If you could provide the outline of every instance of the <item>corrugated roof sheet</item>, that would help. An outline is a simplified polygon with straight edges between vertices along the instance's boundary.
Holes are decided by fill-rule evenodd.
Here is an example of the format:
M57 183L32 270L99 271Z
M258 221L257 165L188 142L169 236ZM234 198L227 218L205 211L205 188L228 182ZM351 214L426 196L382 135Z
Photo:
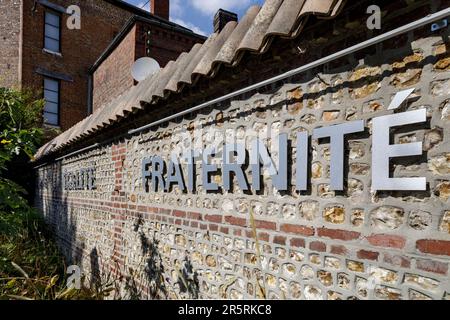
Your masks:
M142 109L142 102L151 103L158 99L165 99L170 93L181 92L186 84L193 85L199 77L213 77L221 64L234 65L238 64L245 50L261 54L269 48L272 39L276 36L291 38L296 37L301 31L307 16L314 15L324 18L331 18L335 16L343 5L344 0L267 0L262 7L256 6L251 7L239 23L231 22L218 34L214 32L203 45L198 44L193 47L190 52L181 54L177 60L169 62L167 66L151 77L143 81L101 108L39 149L36 155L37 159L43 156L59 150L99 131L117 122L119 118L124 118L135 109Z

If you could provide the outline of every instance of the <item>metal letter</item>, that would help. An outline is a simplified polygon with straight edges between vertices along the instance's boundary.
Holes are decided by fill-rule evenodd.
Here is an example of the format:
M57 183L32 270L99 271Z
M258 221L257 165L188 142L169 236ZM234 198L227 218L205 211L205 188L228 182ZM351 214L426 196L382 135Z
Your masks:
M390 128L410 124L421 123L426 121L426 109L419 110L384 116L378 117L373 119L373 132L372 155L372 191L387 190L426 191L426 178L390 178L389 171L389 166L390 158L417 155L421 155L423 151L421 142L397 145L390 145Z
M152 185L153 191L158 193L160 186L164 191L165 187L165 183L163 175L164 174L165 164L164 160L160 157L155 155L152 159L152 165L153 171L151 175Z
M347 123L326 127L315 129L313 133L313 138L318 139L330 137L331 166L330 164L331 183L330 186L332 190L338 190L340 191L344 189L343 183L344 179L344 140L345 135L364 131L364 120L360 120Z
M168 177L166 183L166 192L168 192L169 191L172 184L177 184L182 191L185 191L185 185L183 179L182 173L181 172L180 163L177 161L171 161L169 162L168 171Z
M278 170L277 170L273 161L269 154L267 149L260 139L255 139L252 143L251 157L252 177L252 189L255 191L261 191L261 183L260 179L261 173L261 162L266 169L267 167L272 179L273 186L280 191L286 191L288 188L287 184L288 180L287 175L287 141L288 137L287 134L281 134L278 138L278 142L279 148L278 152L279 156Z
M296 191L303 191L307 190L308 170L308 149L309 145L308 140L308 132L305 131L297 133L296 162Z
M238 181L239 186L241 190L246 191L249 189L242 167L245 163L246 159L246 152L244 144L228 144L224 146L223 157L223 170L222 168L223 186L224 190L231 191L231 172L234 172ZM236 159L235 163L232 163L231 159L231 153L236 153Z
M195 165L195 161L196 153L194 150L190 149L188 150L187 150L184 156L187 161L188 173L188 183L187 188L189 192L194 192L196 183L196 178L195 169L196 169Z
M205 191L217 191L219 190L219 186L215 183L214 182L210 182L209 175L211 173L217 172L217 165L211 164L209 162L209 157L215 155L215 150L212 148L208 148L203 151L202 162L202 169L203 173L202 175L203 187Z

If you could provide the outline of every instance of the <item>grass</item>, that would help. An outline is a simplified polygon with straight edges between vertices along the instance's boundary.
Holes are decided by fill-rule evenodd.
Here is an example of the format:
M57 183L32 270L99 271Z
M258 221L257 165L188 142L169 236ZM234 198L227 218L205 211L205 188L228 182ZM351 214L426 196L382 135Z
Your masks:
M71 299L80 300L101 300L107 297L112 291L112 286L106 285L93 288L84 286L80 289L67 289L66 284L66 263L57 246L46 227L41 218L32 212L24 214L0 212L0 300L67 300Z

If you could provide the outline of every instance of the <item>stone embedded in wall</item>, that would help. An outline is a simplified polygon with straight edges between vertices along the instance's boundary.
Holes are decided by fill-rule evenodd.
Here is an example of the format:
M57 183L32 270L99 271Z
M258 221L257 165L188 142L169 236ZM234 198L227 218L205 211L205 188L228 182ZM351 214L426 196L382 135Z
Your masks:
M289 104L287 107L288 113L292 115L296 115L300 113L303 108L303 106L302 102L294 102L296 103Z
M331 84L333 92L331 98L332 103L335 104L341 104L343 100L344 96L344 88L343 90L344 79L340 76L336 76L331 79Z
M350 85L349 91L352 99L359 99L364 98L378 91L381 87L380 81L381 71L381 67L374 67L362 66L352 73L349 79Z
M431 291L433 291L437 289L439 285L439 282L433 279L426 277L414 274L410 274L409 273L405 274L403 282L406 284L410 284L418 287L424 290Z
M333 269L338 270L341 268L341 262L338 258L330 257L326 257L324 263L325 267Z
M327 222L335 224L341 224L345 222L345 210L343 206L333 206L325 208L324 213L324 218Z
M375 291L375 297L379 299L388 300L400 300L401 298L401 291L397 289L384 286L376 286Z
M438 197L443 201L447 201L450 197L450 182L448 181L444 181L442 182L441 182L436 186L434 190L434 194Z
M441 115L441 120L446 120L446 121L450 120L450 100L447 100L442 103L440 107Z
M302 296L302 291L301 286L299 283L295 282L291 282L289 286L289 290L291 295L293 299L300 299Z
M363 298L367 298L368 296L368 282L366 279L359 277L357 277L355 281L355 285L356 291L359 296Z
M450 174L450 153L445 153L447 154L444 154L432 157L428 162L428 167L434 174L439 175L446 175Z
M450 51L448 48L449 43L442 43L444 44L437 45L434 49L434 54L439 57L437 61L434 65L434 69L438 71L446 71L450 70Z
M311 254L309 257L310 262L316 265L321 265L322 261L319 255L317 254Z
M303 265L300 270L300 274L303 280L310 280L314 279L315 276L314 269L311 269L313 268L307 265Z
M308 125L314 124L317 120L315 115L311 114L306 114L302 116L301 115L300 122L303 123L304 123Z
M300 262L304 260L304 254L303 254L299 252L294 250L290 250L289 257L290 257L292 261L296 262Z
M365 113L376 112L384 110L384 106L382 102L378 100L371 100L363 105L363 112Z
M432 82L431 85L430 94L433 96L439 96L446 95L450 94L450 79L447 79L443 80L437 80Z
M353 226L358 227L362 226L364 224L365 218L365 213L363 209L353 209L352 211L351 218L351 222Z
M442 128L435 128L431 130L426 132L424 139L423 146L423 151L427 151L431 150L434 146L438 145L443 139L443 132Z
M350 173L354 175L365 176L370 172L370 167L368 164L362 163L351 163L350 166Z
M342 300L342 294L338 293L340 292L332 291L328 291L327 294L327 299L330 300Z
M306 285L304 291L304 295L307 300L323 300L322 291L319 287L312 285Z
M252 212L257 215L263 215L264 213L264 208L261 202L257 201L252 201L251 204Z
M417 136L414 132L414 134L409 134L401 136L398 139L398 143L400 144L404 144L417 142Z
M317 195L322 198L333 198L335 195L335 191L332 191L330 185L328 184L319 184L317 187Z
M320 283L325 286L328 287L333 285L333 277L331 272L323 270L319 270L317 273L317 276Z
M363 263L361 262L349 260L347 262L347 268L352 271L356 272L360 272L361 273L365 271L365 268Z
M411 289L410 291L409 289L409 294L408 298L411 300L433 300L430 297L422 293Z
M450 234L450 210L444 212L442 218L440 222L439 229L440 231L445 232L449 234Z
M313 179L318 179L322 177L323 173L323 168L321 163L320 162L316 162L312 164L311 175Z
M391 79L391 84L395 86L400 88L407 87L411 86L419 82L422 74L422 70L420 67L420 63L423 59L423 54L417 52L412 55L406 57L400 62L396 62L392 64L393 70L395 73Z
M338 280L338 287L345 290L350 290L350 276L344 273L339 273L337 278Z
M315 201L305 201L300 203L299 208L300 216L305 219L309 221L312 221L316 219L319 215L319 202Z
M267 205L266 212L268 216L277 216L279 213L280 209L280 205L278 203L274 202L269 202Z
M327 88L327 85L321 81L314 81L308 85L308 97L311 97L306 100L306 104L307 108L316 110L317 109L322 109L325 103L325 95L323 94Z
M295 120L291 119L289 119L284 122L284 127L290 129L292 128L295 123ZM299 129L298 131L300 131Z
M398 281L399 277L397 272L378 267L373 267L373 266L369 268L369 272L370 276L374 278L377 283L384 282L382 283L390 284L394 284Z
M249 204L247 200L243 198L241 199L237 199L237 209L240 214L247 214L249 211Z
M235 208L234 203L232 200L228 199L224 199L222 203L222 208L225 214L231 214L235 212Z
M338 119L340 115L340 111L338 110L333 110L331 111L324 111L322 116L322 120L326 122L329 122L334 121Z
M375 209L370 213L370 217L372 226L379 228L379 229L390 230L398 229L404 222L404 210L401 208L390 206L382 206Z
M355 160L363 158L365 155L365 144L361 142L353 141L352 140L349 144L350 150L349 154L349 158L352 160Z
M347 192L348 196L352 198L354 202L361 202L362 198L361 196L364 190L364 187L363 182L357 179L351 178L348 180L347 187Z
M409 215L408 222L410 227L416 230L425 230L430 226L432 221L432 217L430 213L425 211L419 210L414 210L409 213Z
M359 116L358 108L355 106L351 106L345 110L345 119L346 121L350 121L357 120Z
M295 205L290 204L286 204L282 206L282 215L284 219L289 219L291 220L296 218L296 209Z

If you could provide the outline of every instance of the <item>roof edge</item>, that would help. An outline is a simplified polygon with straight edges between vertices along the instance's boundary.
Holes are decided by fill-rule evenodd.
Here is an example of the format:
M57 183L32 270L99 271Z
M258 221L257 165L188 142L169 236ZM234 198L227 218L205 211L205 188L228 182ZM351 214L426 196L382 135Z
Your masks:
M98 68L109 56L117 47L128 34L134 25L138 22L142 22L153 25L162 27L186 34L187 35L198 38L200 40L206 41L207 37L197 34L191 31L182 30L172 26L160 23L151 19L150 19L136 15L133 15L125 24L116 36L108 46L97 59L92 66L88 69L88 73L91 74L95 72Z

